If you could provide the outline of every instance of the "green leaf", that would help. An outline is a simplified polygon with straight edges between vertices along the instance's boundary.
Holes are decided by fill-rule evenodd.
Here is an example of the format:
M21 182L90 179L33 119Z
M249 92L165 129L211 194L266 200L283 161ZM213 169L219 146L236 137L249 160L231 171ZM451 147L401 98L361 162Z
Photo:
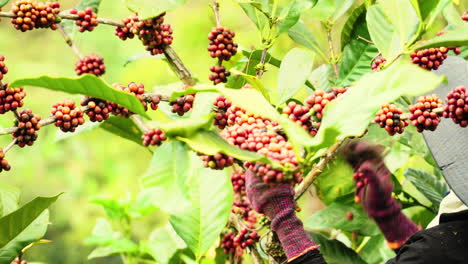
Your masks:
M338 81L338 86L346 87L351 85L358 80L365 74L371 71L371 62L374 57L378 55L378 51L376 47L365 42L358 40L353 40L344 48L343 56L339 64L339 69L340 69Z
M125 0L127 7L130 11L138 13L140 20L144 20L152 18L158 16L164 12L167 12L175 9L180 6L184 4L187 0L169 0L165 1L143 0Z
M36 219L53 203L57 200L60 194L53 197L38 197L34 199L20 208L0 218L0 248L6 245L20 234Z
M188 118L190 119L181 119L175 120L171 122L163 122L159 123L159 127L164 131L167 137L175 137L180 136L185 137L189 137L194 134L195 134L201 130L206 130L212 125L213 121L213 114L207 116Z
M307 27L303 22L299 21L298 23L291 28L288 32L289 37L295 42L303 46L312 50L326 61L328 61L328 58L321 49L313 34L311 33Z
M49 223L49 214L48 210L45 210L37 217L19 234L15 238L10 241L4 246L0 248L0 263L9 263L13 261L19 254L23 249L32 243L40 240L45 234L47 230ZM9 228L5 226L1 226L0 229Z
M65 140L75 136L89 132L97 128L101 125L101 123L95 122L85 122L84 124L78 127L77 128L74 133L66 133L60 130L57 130L55 140L57 142Z
M292 97L301 89L308 77L312 68L314 57L310 52L307 52L300 49L294 48L288 52L282 61L278 76L277 88L278 98L277 103L278 105L282 104Z
M192 113L191 113L190 117L200 117L205 116L213 112L214 103L217 97L220 96L218 93L206 92L208 93L201 93L197 94L196 99L194 102L193 107Z
M455 7L454 3L449 3L443 10L443 14L449 25L456 26L462 26L465 24L467 24L461 19L460 18L460 14L456 7Z
M252 87L262 93L263 96L269 101L270 99L269 94L267 90L264 86L261 80L255 76L243 73L243 72L233 69L230 72L234 75L238 75L243 77L248 83L252 85Z
M95 13L98 13L99 7L101 3L102 0L82 0L76 5L76 9L81 10L83 10L87 8L87 7L91 7Z
M459 47L468 45L468 23L464 23L466 24L458 27L454 29L423 44L417 46L416 50L428 48L445 46L446 47Z
M317 177L314 183L317 189L317 193L319 198L327 205L331 204L340 197L350 194L354 194L355 188L355 184L352 177L353 171L351 167L341 158L339 158L331 163L323 172L320 177Z
M42 76L35 78L28 78L16 80L9 85L13 87L32 86L46 88L51 90L60 91L72 94L81 94L113 102L125 107L133 112L149 118L146 113L141 102L133 95L113 88L101 79L91 74L87 74L77 78L54 77L46 76Z
M389 248L383 235L372 236L362 250L362 253L361 257L368 263L381 263L386 261L394 257L395 257L395 252Z
M217 171L205 168L201 168L194 171L198 172L191 182L192 205L184 214L178 215L171 215L170 222L177 234L184 240L188 247L195 255L198 261L204 254L214 244L227 222L231 210L233 198L233 192L231 182L225 171Z
M368 8L366 18L368 29L372 40L378 48L384 57L388 60L392 59L401 53L404 47L401 42L401 39L399 35L395 30L386 16L380 5L374 5Z
M128 118L113 116L108 119L104 122L100 124L101 128L111 133L121 137L132 141L140 145L143 145L141 136L143 134L139 127L132 120Z
M350 88L344 95L328 104L324 111L324 116L318 133L313 139L312 145L317 149L327 148L332 145L338 140L351 136L360 136L364 132L382 104L392 102L401 96L417 96L431 91L444 81L444 77L440 77L406 61L401 60L394 63L383 71L367 74L362 77L355 86ZM354 113L350 116L342 113Z
M422 25L417 13L410 1L406 0L386 0L384 1L380 1L379 3L385 13L387 18L389 19L395 30L395 31L399 33L402 47L415 36Z
M312 72L309 78L309 81L318 89L326 91L331 89L331 88L334 84L333 80L334 76L333 68L332 65L328 64L323 64Z
M259 11L257 7L255 7L254 3L252 0L253 3L240 3L241 8L243 9L246 14L256 26L258 30L262 30L268 23L268 17L263 13Z
M447 5L451 3L451 0L419 0L416 2L418 2L422 20L426 22L426 29L429 29L433 23L438 17L440 13L444 10Z
M203 153L207 155L213 155L219 153L223 153L233 157L239 160L246 161L261 161L265 163L270 163L270 161L265 157L254 152L247 151L231 145L217 134L216 132L212 131L200 131L200 132L193 134L189 137L177 137L177 139L186 143L189 147L197 152Z
M337 21L340 18L349 10L356 0L335 0L335 4L336 8L333 15L330 19L331 22L333 23Z
M153 155L149 168L141 178L141 184L146 190L154 193L153 201L154 205L171 214L184 213L190 205L189 199L190 197L188 192L187 181L191 175L192 170L189 150L185 144L177 141L170 141L157 148Z
M460 47L461 51L461 53L457 56L464 58L466 60L468 60L468 46L462 46L464 47Z
M345 263L360 264L367 264L360 257L358 254L339 241L337 240L330 240L323 236L315 233L310 233L315 242L320 245L320 252L323 256L328 264L341 264Z
M321 210L315 213L304 223L305 227L313 229L327 229L329 228L338 229L351 232L355 231L362 235L369 236L377 235L381 232L374 221L367 216L361 207L354 206L354 207L338 203L333 203ZM352 220L347 220L347 214L352 212L353 216Z
M9 1L10 0L1 0L0 3L0 8L1 8L6 5Z
M306 14L306 16L314 19L315 20L319 20L323 22L326 22L334 13L336 9L336 5L335 0L318 0L317 4L309 11Z
M186 248L185 242L179 237L170 224L167 224L165 227L154 230L150 235L147 241L143 242L143 251L148 253L150 255L159 263L169 263L169 261L172 257L177 251L177 250Z
M104 209L106 213L106 214L110 219L117 220L124 220L128 218L129 216L127 211L128 211L129 202L124 199L120 200L117 200L110 197L104 196L95 196L90 199L90 203L101 205Z
M251 51L243 50L242 52L244 56L248 58L249 62L249 63L254 64L254 66L261 62L262 50L257 50ZM268 52L267 53L265 57L265 63L271 64L272 65L278 68L280 67L281 61L274 57Z
M280 16L278 18L278 22L276 26L278 31L278 35L288 31L291 27L295 25L299 20L301 13L302 12L312 7L316 3L312 3L312 1L298 0L291 0L288 4L281 12Z
M10 213L18 208L19 201L20 197L20 193L19 189L16 188L8 185L2 184L0 184L0 217L1 217Z
M131 241L132 240L122 239L116 239L118 240L113 240L111 244L107 246L100 246L95 249L88 255L88 259L100 258L101 257L106 257L118 254L134 254L138 252L139 252L139 250L138 245Z
M133 55L126 60L123 66L125 67L129 64L136 61L147 58L167 61L166 57L163 54L153 55L147 51L142 51L144 52L140 52Z
M433 175L421 170L416 170L411 168L407 168L404 173L406 179L408 179L426 198L430 200L434 208L438 210L440 203L445 196L448 190L449 190L447 184L442 181L438 179Z
M358 19L366 10L365 6L366 5L362 4L352 12L348 19L343 27L341 34L341 44L342 50L351 40L351 34L356 25L355 25L358 20Z

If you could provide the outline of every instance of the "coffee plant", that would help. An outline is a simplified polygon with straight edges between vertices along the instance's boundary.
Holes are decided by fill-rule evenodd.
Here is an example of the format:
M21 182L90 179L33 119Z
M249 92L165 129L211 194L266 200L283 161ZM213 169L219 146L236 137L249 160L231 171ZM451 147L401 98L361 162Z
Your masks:
M103 128L122 138L108 140L131 140L154 154L145 174L139 178L141 189L138 194L113 198L100 195L90 201L103 207L107 217L99 219L85 243L96 248L89 254L88 259L120 256L123 263L280 263L285 260L282 249L269 227L269 219L254 211L246 195L245 172L250 169L271 188L284 183L295 187L295 198L306 208L310 198L323 207L303 221L328 263L380 263L393 256L377 226L365 213L354 196L355 188L352 170L338 153L341 145L358 137L386 146L386 162L393 175L396 197L411 218L424 227L435 214L448 188L424 143L420 132L436 130L440 122L454 122L464 129L468 124L468 94L464 83L454 83L450 76L447 83L456 88L443 99L429 93L447 80L437 69L454 67L447 60L465 61L468 57L468 23L463 1L359 0L270 0L236 1L251 22L244 24L261 36L256 46L247 48L238 40L235 32L223 18L223 1L212 0L208 8L213 15L211 32L198 32L205 37L207 49L190 52L200 60L214 61L208 75L195 77L171 45L185 29L171 26L171 12L177 8L184 9L186 0L166 1L124 1L129 10L127 17L101 18L99 7L101 0L83 0L73 9L64 10L60 3L35 0L1 0L0 17L11 21L18 34L44 33L47 29L57 31L77 57L76 64L69 66L78 76L72 77L50 75L10 80L9 73L21 62L9 60L8 50L0 51L0 114L11 122L11 127L0 129L0 135L11 136L11 143L0 150L0 172L14 170L19 160L9 160L9 151L29 151L41 137L41 128L53 124L64 133L80 134L92 129ZM108 83L102 78L110 67L98 53L84 56L74 38L75 34L88 34L98 27L114 27L112 37L127 41L139 41L148 57L163 58L181 81L168 89L146 87L136 79L128 83ZM0 263L26 263L24 255L29 248L48 241L44 239L49 220L48 207L61 196L36 198L20 207L18 189L2 184L0 188ZM48 116L41 116L28 106L28 91L32 86L82 96L81 102L61 97L52 105ZM150 218L157 209L167 214L168 221L148 234L136 235L133 223ZM272 55L280 38L298 45L280 59ZM277 85L266 86L262 76L276 77ZM359 187L362 176L354 175Z

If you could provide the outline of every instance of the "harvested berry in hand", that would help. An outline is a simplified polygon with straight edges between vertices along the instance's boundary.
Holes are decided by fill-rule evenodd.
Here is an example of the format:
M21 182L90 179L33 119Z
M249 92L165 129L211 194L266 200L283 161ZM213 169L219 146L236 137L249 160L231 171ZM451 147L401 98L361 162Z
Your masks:
M143 141L143 145L147 146L151 145L154 146L158 146L162 144L162 142L166 140L166 138L165 134L161 129L157 128L155 129L151 129L145 132L142 137Z
M15 125L18 129L13 133L13 138L18 140L16 144L20 147L23 147L27 145L31 146L38 137L37 131L40 129L41 125L39 123L42 118L38 115L32 113L32 110L26 109L19 113L19 118L15 121Z
M391 104L386 104L381 107L374 120L375 123L379 124L380 127L385 129L389 135L393 136L397 133L400 134L404 132L404 128L408 125L408 121L400 119L403 111L395 105Z
M211 66L210 69L211 73L212 72L209 77L209 78L215 85L221 83L225 83L229 80L226 78L230 76L230 72L226 70L227 69L223 66Z
M8 162L5 158L5 152L4 154L3 149L0 149L0 172L4 171L8 171L12 168L11 167Z
M74 132L78 126L84 124L85 121L83 117L83 113L80 108L76 106L74 100L67 99L62 102L57 103L52 106L51 114L55 117L55 126L60 128L64 132Z
M226 120L228 119L227 115L227 111L232 104L225 97L221 96L220 96L215 100L214 104L216 113L214 119L214 124L220 129L224 129L226 126L228 121Z
M23 32L31 30L35 28L37 18L39 13L35 7L35 3L31 0L19 0L12 4L11 10L15 16L11 20L11 22L17 30L19 30Z
M435 95L431 95L419 97L417 103L408 107L411 113L410 118L411 122L417 128L418 132L422 132L423 130L427 130L434 131L437 127L440 122L440 119L443 114L443 111L438 111L442 106L442 101Z
M99 25L99 24L97 20L97 15L93 10L91 7L88 7L83 10L78 11L76 8L70 10L70 14L78 15L78 18L75 23L79 27L79 31L81 32L88 31L93 31L93 29Z
M195 94L190 94L188 95L182 96L176 99L176 101L170 103L172 107L172 113L175 113L179 115L179 116L183 116L186 113L192 109L195 97Z
M37 28L52 28L50 29L55 30L58 28L57 23L61 22L60 21L60 17L56 16L60 13L60 3L58 2L39 2L35 3L35 9L38 11L35 26Z
M151 102L150 106L152 110L157 110L159 106L160 101L161 103L162 96L158 94L151 96Z
M423 68L423 69L432 70L437 70L439 67L447 57L447 53L449 49L445 47L441 47L439 48L430 48L417 51L411 53L412 62L417 65Z
M317 131L318 124L312 121L310 113L309 114L310 109L308 106L304 106L297 103L293 101L291 101L284 107L282 113L286 115L289 119L293 121L297 124L302 127L307 131L313 136L315 136L318 130Z
M0 81L3 80L4 75L8 73L8 68L5 63L4 60L5 62L5 57L2 55L0 55Z
M246 194L246 182L245 171L241 168L236 168L231 174L231 180L233 187L234 193L238 194L241 196L245 196Z
M75 72L76 72L78 76L85 74L92 74L98 76L100 76L104 74L106 69L104 62L104 58L100 57L99 55L93 54L92 54L79 59L75 66Z
M220 60L230 61L228 60L237 53L237 49L238 45L232 41L235 35L235 33L228 28L224 27L217 27L212 29L212 31L208 34L209 44L208 50L212 58L217 58Z
M447 96L447 103L444 108L443 116L446 118L451 118L455 123L464 128L468 126L468 92L464 86L460 86L451 91Z
M386 62L386 59L382 57L378 57L380 58L377 58L373 61L372 66L373 67L371 67L373 71L377 71L381 70Z
M130 82L126 88L123 84L116 83L112 85L112 86L117 89L132 94L138 98L141 102L146 111L147 107L147 104L144 98L143 94L145 93L144 86L143 84L139 84L132 82L131 83ZM112 103L112 113L117 116L129 117L133 114L130 110L122 106Z
M228 167L232 166L234 162L234 158L225 154L219 153L216 154L211 156L209 155L200 155L201 158L203 162L204 167L209 168L216 170L221 170L227 167Z
M2 85L4 86L0 86L0 114L3 114L9 111L13 111L23 106L24 102L23 101L26 95L23 88L14 88L8 87L8 83L6 83Z
M81 106L83 106L87 107L86 113L88 117L89 117L91 122L101 122L109 118L109 114L113 111L112 103L109 102L101 99L89 97L84 97L81 101Z

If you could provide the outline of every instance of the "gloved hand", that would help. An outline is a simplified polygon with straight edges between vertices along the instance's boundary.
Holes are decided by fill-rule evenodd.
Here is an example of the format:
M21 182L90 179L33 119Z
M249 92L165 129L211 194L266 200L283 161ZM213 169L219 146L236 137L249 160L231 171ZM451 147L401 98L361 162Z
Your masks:
M386 167L383 161L382 152L383 148L379 146L372 146L362 142L356 142L345 146L343 152L347 161L353 167L355 172L354 177L356 184L356 201L361 202L364 209L370 217L374 219L387 240L389 246L393 249L397 249L403 245L408 238L421 229L416 225L402 213L400 204L392 197L393 185L391 181L391 173Z
M302 223L297 217L295 213L296 204L294 198L294 189L289 185L284 184L272 187L266 184L253 173L250 170L246 172L246 189L247 195L253 207L257 212L265 214L271 221L271 228L277 235L282 245L288 260L294 259L311 250L318 249L318 246L305 231ZM326 263L317 251L316 258L318 263Z

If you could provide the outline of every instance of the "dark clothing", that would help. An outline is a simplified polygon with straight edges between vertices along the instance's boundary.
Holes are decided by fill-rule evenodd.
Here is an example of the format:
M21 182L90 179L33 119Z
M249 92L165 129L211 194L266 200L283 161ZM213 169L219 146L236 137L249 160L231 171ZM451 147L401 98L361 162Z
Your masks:
M410 238L399 250L396 257L388 261L386 264L457 264L468 263L468 210L447 214L442 214L440 218L440 223L438 226L417 232L410 237ZM317 250L314 250L289 263L292 264L322 264L326 263L321 257Z

